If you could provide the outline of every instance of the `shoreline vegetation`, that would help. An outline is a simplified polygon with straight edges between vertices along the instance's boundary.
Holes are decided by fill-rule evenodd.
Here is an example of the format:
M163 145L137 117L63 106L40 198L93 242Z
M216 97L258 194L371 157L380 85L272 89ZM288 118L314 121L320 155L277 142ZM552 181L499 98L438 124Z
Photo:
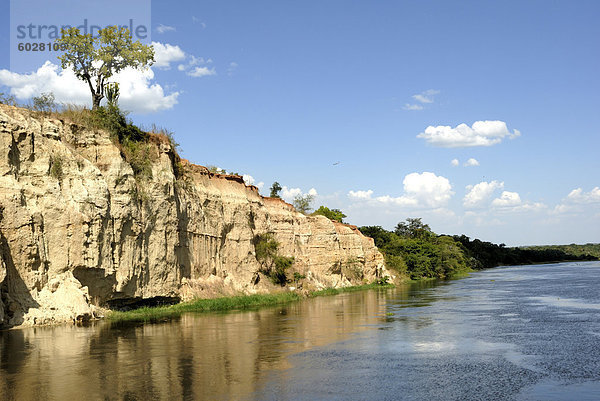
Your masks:
M465 278L471 273L483 269L470 269L457 271L444 278L434 277L422 277L418 279L406 279L397 285L385 282L376 282L368 284L337 288L328 288L303 294L297 291L282 292L267 294L242 295L204 299L198 299L173 305L144 307L126 311L110 310L103 319L115 324L126 323L154 323L165 322L178 317L186 313L207 313L252 310L263 307L284 305L310 298L329 296L375 289L388 289L395 288L400 285L436 280L452 280ZM538 265L559 263L574 261L573 259L566 259L527 263L522 264ZM577 259L583 261L591 261L599 259ZM495 267L512 265L496 265Z
M114 323L137 322L155 322L166 321L186 313L221 312L239 310L250 310L260 307L283 305L309 298L335 295L372 289L381 289L394 288L395 285L387 283L373 283L364 285L336 288L329 288L311 292L305 295L298 292L281 292L277 293L244 295L206 299L199 299L167 306L144 307L127 311L110 311L104 319Z

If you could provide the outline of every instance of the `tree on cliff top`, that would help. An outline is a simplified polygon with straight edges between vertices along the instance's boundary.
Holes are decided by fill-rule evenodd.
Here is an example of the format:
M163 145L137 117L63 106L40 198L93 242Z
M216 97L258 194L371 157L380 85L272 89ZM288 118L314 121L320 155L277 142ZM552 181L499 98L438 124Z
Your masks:
M342 223L344 218L347 217L341 210L337 209L329 209L328 207L324 206L320 206L314 213L313 211L313 215L322 215L332 220Z
M306 195L296 195L293 201L293 206L299 211L305 214L309 212L312 208L312 206L311 205L314 199L314 195L308 194L304 194Z
M279 194L282 189L281 185L276 181L272 184L272 185L270 189L270 197L275 198L280 198L280 196Z
M63 70L72 67L77 78L87 83L92 95L92 110L98 109L105 93L105 87L112 76L127 67L142 69L151 65L154 61L154 48L150 45L144 45L138 41L133 42L129 30L124 27L109 26L98 31L98 35L94 37L90 34L83 34L76 28L62 29L60 38L55 39L65 52L59 58Z

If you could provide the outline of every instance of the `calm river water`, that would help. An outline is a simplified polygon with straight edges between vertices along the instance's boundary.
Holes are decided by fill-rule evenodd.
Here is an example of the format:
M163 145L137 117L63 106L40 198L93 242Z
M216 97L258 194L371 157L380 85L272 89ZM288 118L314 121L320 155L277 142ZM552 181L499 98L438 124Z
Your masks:
M189 314L169 323L112 326L105 321L88 327L64 326L0 331L0 400L169 400L174 399L349 400L600 400L600 262L498 268L471 274L468 278L447 282L412 285L389 290L375 290L307 300L281 307L222 314Z

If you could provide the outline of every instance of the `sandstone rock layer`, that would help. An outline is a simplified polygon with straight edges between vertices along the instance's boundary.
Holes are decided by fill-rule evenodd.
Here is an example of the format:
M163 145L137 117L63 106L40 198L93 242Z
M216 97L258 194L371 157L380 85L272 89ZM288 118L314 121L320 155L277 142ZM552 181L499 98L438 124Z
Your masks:
M185 163L185 177L176 179L173 169L173 150L168 142L156 140L154 144L156 155L150 179L138 180L109 134L29 111L0 104L0 326L41 324L88 319L101 307L151 299L179 299L282 290L256 271L260 270L252 240L257 235L271 232L280 244L280 253L295 259L291 270L307 277L300 281L304 288L336 287L357 284L388 274L381 255L370 238L363 236L355 227L333 222L323 216L304 216L282 200L262 197L255 186L246 186L240 177L212 174L205 167Z

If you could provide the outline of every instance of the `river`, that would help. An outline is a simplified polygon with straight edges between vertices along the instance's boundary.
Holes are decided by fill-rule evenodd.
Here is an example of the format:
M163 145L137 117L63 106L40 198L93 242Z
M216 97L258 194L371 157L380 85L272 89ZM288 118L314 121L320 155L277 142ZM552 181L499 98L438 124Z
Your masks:
M309 299L284 306L231 313L188 314L167 323L110 325L107 321L79 327L69 325L0 331L0 400L175 400L179 399L260 400L595 400L600 399L600 261L530 266L503 267L474 273L464 279L442 282L424 282L406 286Z

